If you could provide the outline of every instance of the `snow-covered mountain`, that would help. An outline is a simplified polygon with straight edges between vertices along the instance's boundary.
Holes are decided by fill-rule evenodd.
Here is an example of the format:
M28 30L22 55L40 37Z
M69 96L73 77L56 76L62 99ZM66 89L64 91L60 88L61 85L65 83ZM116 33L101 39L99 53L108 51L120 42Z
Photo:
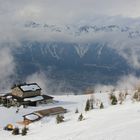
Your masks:
M31 21L32 22L28 22L23 25L23 27L28 28L44 29L46 31L57 32L61 33L59 32L66 32L67 34L71 34L76 36L80 35L79 36L84 32L85 33L90 33L107 32L124 32L128 34L128 37L132 38L136 37L140 37L140 28L133 26L135 27L131 26L127 26L123 25L124 26L118 25L104 25L100 26L92 24L91 26L91 24L87 25L63 25L59 26L55 25L45 24L38 23Z
M63 25L59 26L55 25L44 24L33 22L28 22L22 25L25 31L29 33L28 39L25 37L21 39L21 47L15 48L14 47L13 52L17 65L17 79L24 79L28 76L34 73L39 71L43 71L47 77L47 78L52 80L54 87L48 86L53 88L53 92L57 91L56 87L59 87L61 91L73 91L84 90L88 87L92 86L98 83L109 84L115 83L121 76L126 75L133 73L134 74L140 75L139 71L140 65L139 61L140 59L139 55L140 50L139 46L140 30L139 26L126 26L114 25L98 26L93 24L91 25ZM34 34L30 34L31 30Z
M132 38L140 37L140 25L135 26L131 25L132 26L120 25L94 25L94 23L87 25L82 24L76 25L55 25L38 23L31 21L29 22L28 22L22 25L25 28L32 29L30 28L43 29L44 31L48 31L62 33L66 33L71 35L78 36L82 35L84 33L88 33L86 34L92 33L92 34L96 33L105 32L114 32L127 33L127 37Z
M122 56L121 56L113 49L111 49L106 46L98 44L87 44L84 46L78 44L64 43L41 43L35 42L31 43L24 43L22 47L14 50L14 56L16 60L19 79L23 79L32 74L39 71L43 71L47 76L48 78L52 80L54 86L55 84L58 85L51 88L58 87L62 85L62 91L68 90L73 91L84 90L90 86L99 83L114 83L120 77L118 76L126 75L132 72L133 68L129 66L129 65Z

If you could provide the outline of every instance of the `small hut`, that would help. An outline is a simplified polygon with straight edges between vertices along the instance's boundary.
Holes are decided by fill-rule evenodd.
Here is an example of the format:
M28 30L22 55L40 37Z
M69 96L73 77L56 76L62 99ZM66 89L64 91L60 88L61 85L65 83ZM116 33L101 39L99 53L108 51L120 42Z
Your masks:
M67 112L67 110L62 107L55 107L53 108L52 108L41 110L36 111L29 114L24 115L23 118L24 120L22 121L26 124L30 124L30 123L38 121L43 118L47 116L55 115L59 114L63 114Z

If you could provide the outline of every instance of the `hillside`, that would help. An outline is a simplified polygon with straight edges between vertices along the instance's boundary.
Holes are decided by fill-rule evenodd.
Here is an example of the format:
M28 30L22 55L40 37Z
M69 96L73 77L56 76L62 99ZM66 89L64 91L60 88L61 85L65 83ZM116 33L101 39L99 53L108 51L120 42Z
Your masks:
M39 72L43 72L49 82L47 83L48 87L48 92L53 94L60 91L64 93L67 92L74 92L85 91L89 87L91 87L99 83L105 84L109 84L109 83L113 84L122 76L127 75L136 71L132 68L131 68L124 58L118 54L115 50L110 48L106 45L99 44L95 43L89 44L89 45L86 51L82 50L82 46L78 46L78 44L68 43L60 43L58 42L54 43L28 42L24 42L21 47L13 51L16 62L16 66L17 75L15 80L22 79L24 82L29 75L29 77L33 74ZM83 49L85 48L87 44L85 44Z
M0 132L0 138L3 140L9 140L9 138L12 140L20 140L24 139L29 140L35 139L34 140L63 140L83 140L87 139L89 140L93 139L98 140L130 140L139 139L140 135L139 131L140 127L139 125L140 121L140 108L139 110L140 103L137 102L133 103L129 95L125 102L121 105L110 106L108 97L108 93L99 93L95 94L96 98L101 100L104 104L105 108L103 109L94 109L88 112L84 111L86 101L91 95L80 95L56 96L55 99L60 102L55 104L50 104L46 106L40 106L36 108L30 108L24 109L20 108L20 110L18 114L15 113L16 109L14 108L7 109L0 106L0 110L3 114L0 119L0 125L2 128L5 124L10 123L14 124L22 119L21 115L31 112L35 110L52 107L57 106L62 106L70 111L65 114L65 122L60 124L56 124L55 117L47 117L37 122L30 124L29 129L29 133L25 136L14 136L9 132L7 132L1 129ZM82 121L77 121L78 117L81 112L82 112L85 119ZM75 114L75 110L77 107L79 111L79 114Z

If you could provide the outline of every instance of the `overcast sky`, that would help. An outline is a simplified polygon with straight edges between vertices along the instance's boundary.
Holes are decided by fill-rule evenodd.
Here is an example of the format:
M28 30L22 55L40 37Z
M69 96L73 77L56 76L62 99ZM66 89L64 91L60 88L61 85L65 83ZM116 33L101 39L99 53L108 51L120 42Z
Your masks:
M85 24L92 24L97 25L104 24L102 25L111 24L126 24L128 27L130 23L131 25L138 24L140 23L140 14L139 16L140 10L139 6L140 4L140 0L0 0L0 42L4 41L13 41L18 43L19 40L24 38L28 38L33 39L40 38L41 33L43 38L44 37L43 32L39 30L37 31L33 29L29 31L25 30L24 29L23 25L29 21L33 21L37 23L43 23L59 25L68 24L73 24L77 25L82 23ZM49 38L53 38L52 36L48 35ZM66 37L67 35L66 34L61 37Z
M0 20L13 22L17 22L29 20L36 20L50 22L56 23L60 23L79 22L77 21L82 20L96 16L120 16L127 17L136 18L140 17L140 7L139 9L140 4L140 0L0 0L0 16L1 16Z

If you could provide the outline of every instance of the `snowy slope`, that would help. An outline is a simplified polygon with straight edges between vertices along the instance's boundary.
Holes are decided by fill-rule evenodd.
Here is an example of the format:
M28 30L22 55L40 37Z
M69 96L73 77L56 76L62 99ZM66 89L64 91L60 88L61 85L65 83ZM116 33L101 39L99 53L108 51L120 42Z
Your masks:
M61 96L56 96L55 99L59 101L59 103L47 105L48 106L42 106L35 108L31 108L23 109L21 108L18 114L15 113L16 109L13 108L7 109L0 107L0 112L4 112L3 113L0 118L0 126L4 127L3 126L8 123L13 123L17 122L21 120L21 115L31 112L35 110L57 106L62 106L70 111L65 115L65 122L60 124L56 124L55 120L55 116L46 118L38 122L31 124L29 127L30 130L27 136L14 136L10 133L5 131L1 129L0 132L0 140L9 140L9 138L12 140L25 140L23 139L30 140L92 140L90 139L99 140L136 140L140 139L140 135L139 131L140 127L139 122L140 124L140 103L134 103L130 100L126 101L123 105L109 106L108 93L99 93L95 95L96 99L100 99L105 105L105 109L99 110L101 109L95 109L85 113L84 109L87 98L90 98L90 95L81 95L73 96L75 95ZM78 117L81 111L86 119L81 122L77 121ZM79 114L75 114L75 110L77 107L79 110Z

